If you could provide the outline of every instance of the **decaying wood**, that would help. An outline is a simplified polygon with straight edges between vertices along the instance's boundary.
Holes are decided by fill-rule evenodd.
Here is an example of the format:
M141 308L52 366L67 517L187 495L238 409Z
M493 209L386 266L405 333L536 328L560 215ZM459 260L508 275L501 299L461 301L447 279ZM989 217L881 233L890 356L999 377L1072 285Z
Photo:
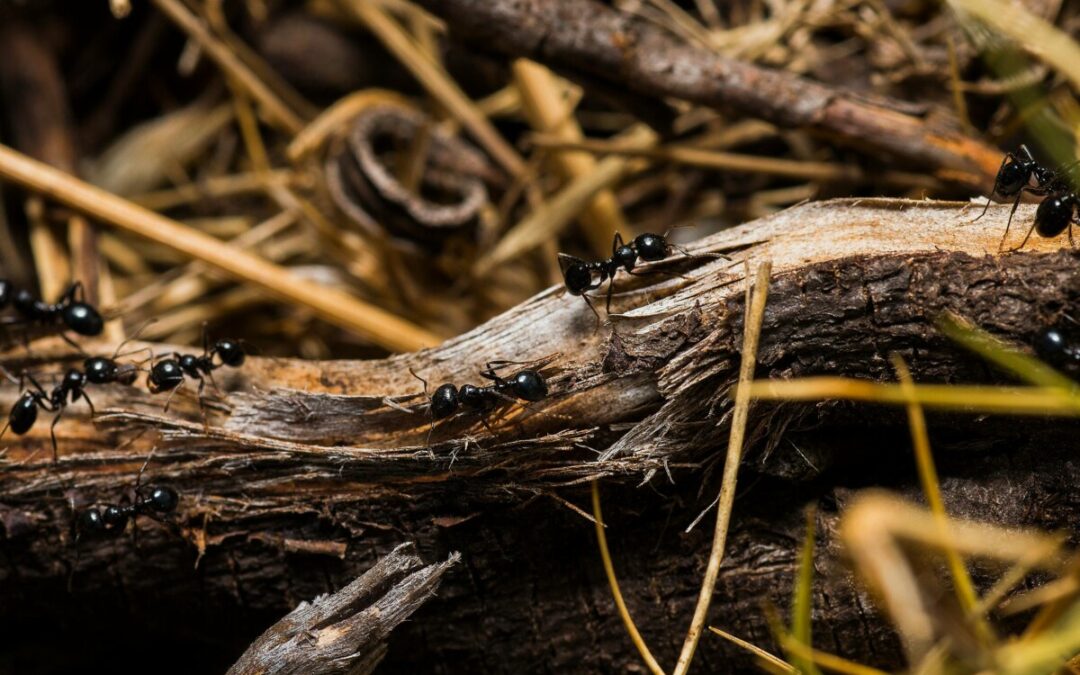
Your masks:
M229 671L228 675L283 675L291 673L310 675L342 673L365 675L372 672L386 653L385 641L390 632L415 611L435 593L443 575L460 557L455 553L445 562L427 566L411 552L412 544L401 544L360 577L336 593L316 598L312 603L304 602L259 637Z
M1077 256L1060 241L1033 240L1022 252L997 253L1009 206L996 206L975 223L980 207L931 201L840 200L804 205L694 243L690 255L645 268L666 273L617 279L610 324L599 326L583 301L554 288L441 347L379 361L309 361L261 358L214 374L227 394L211 395L204 426L189 387L164 415L163 400L135 387L91 390L101 416L91 425L81 404L59 424L61 462L51 466L47 423L9 444L0 471L0 521L4 526L0 575L3 627L33 644L25 626L62 615L75 625L102 604L161 614L241 650L266 626L251 617L279 613L306 597L341 587L402 541L415 541L425 559L441 559L459 549L464 565L447 573L439 595L392 635L386 667L403 669L442 662L447 672L611 671L629 668L637 659L612 608L590 524L576 510L587 503L582 481L601 477L613 556L630 609L661 663L673 663L700 583L709 535L689 527L716 494L742 326L745 265L771 259L774 270L759 349L757 377L785 378L828 373L893 380L888 355L901 352L918 381L992 381L1003 377L935 331L934 319L947 309L1002 337L1027 344L1039 330L1077 312ZM834 403L755 405L749 420L756 439L744 461L729 543L708 623L767 646L772 643L760 602L787 607L806 502L818 502L821 561L815 596L815 646L889 668L902 658L894 635L838 564L835 519L850 490L872 483L910 491L917 485L901 411ZM1080 516L1077 507L1056 497L1079 479L1073 424L938 414L930 420L947 505L954 513L1003 523L1054 528ZM492 432L467 415L430 427L414 370L432 383L476 381L485 361L547 359L552 394L546 402L508 409L491 420ZM127 494L152 448L142 481L173 484L182 494L177 532L140 522L138 538L79 543L77 558L69 527L73 509ZM694 667L729 670L735 648L706 636ZM34 346L34 359L48 359L66 351L58 344ZM1014 245L1034 214L1024 205L1016 215ZM222 608L208 619L198 612L203 604ZM10 405L17 393L7 387L1 403ZM73 573L73 596L63 589Z
M618 11L596 0L418 0L419 4L447 21L452 39L464 40L477 49L533 59L565 74L581 73L653 99L676 98L711 107L729 109L783 126L815 130L864 150L873 150L903 159L946 180L963 183L974 188L989 189L1000 162L1000 151L962 133L954 126L935 122L909 104L837 89L785 72L756 66L680 40L665 29L638 16Z

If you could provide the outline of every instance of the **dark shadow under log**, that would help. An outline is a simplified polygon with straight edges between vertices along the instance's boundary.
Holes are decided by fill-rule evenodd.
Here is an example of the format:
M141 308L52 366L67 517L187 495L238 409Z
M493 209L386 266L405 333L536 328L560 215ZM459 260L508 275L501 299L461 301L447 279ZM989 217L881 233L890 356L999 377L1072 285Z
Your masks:
M804 205L704 240L659 267L683 276L618 277L612 324L598 329L584 302L555 288L440 348L379 361L321 363L257 358L218 379L228 393L210 404L205 428L190 392L176 398L168 416L141 388L90 391L102 416L91 426L80 406L59 424L61 463L50 465L47 423L9 446L0 470L0 633L17 646L0 652L0 671L35 664L94 664L125 673L141 650L166 642L192 645L158 672L223 672L259 633L302 600L341 588L402 542L415 540L421 558L434 562L460 550L462 564L446 572L438 595L393 633L381 672L613 672L641 667L611 603L587 509L587 479L601 478L612 553L630 609L661 663L672 664L688 624L708 550L712 514L685 533L717 492L742 326L745 264L770 258L774 272L761 340L758 378L834 374L892 380L888 354L902 353L919 381L988 382L1006 378L936 332L933 321L947 309L1000 336L1023 343L1076 309L1079 290L1074 253L1041 239L1019 253L997 254L1008 206L972 223L977 210L942 202L846 200ZM762 602L788 607L806 503L819 503L819 557L814 609L814 645L881 667L899 666L897 639L845 571L834 536L836 520L852 490L877 484L914 494L917 483L902 411L846 403L755 405L750 414L754 440L745 461L728 550L708 623L771 648ZM1070 495L1077 479L1075 422L934 414L929 419L947 505L958 515L1015 525L1067 528L1080 514ZM484 362L496 359L536 360L550 356L551 398L498 416L490 434L473 418L438 424L427 448L428 420L410 367L432 382L475 382ZM179 531L140 521L138 536L79 545L78 564L70 531L72 507L114 500L130 488L151 447L155 449L142 481L173 484L181 493ZM698 673L748 668L749 661L721 639L706 635L694 663ZM63 347L41 345L35 357L63 354ZM1033 208L1021 207L1015 223L1030 224ZM47 621L57 628L45 634L29 628Z

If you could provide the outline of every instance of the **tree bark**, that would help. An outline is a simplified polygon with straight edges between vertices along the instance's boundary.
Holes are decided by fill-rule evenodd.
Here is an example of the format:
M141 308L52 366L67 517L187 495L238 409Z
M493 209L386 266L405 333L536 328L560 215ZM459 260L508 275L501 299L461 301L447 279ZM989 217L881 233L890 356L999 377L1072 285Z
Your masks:
M1076 255L1056 241L1036 240L1019 253L996 253L1009 207L999 205L976 223L977 211L955 203L885 200L839 200L804 205L705 239L634 277L618 274L610 324L598 326L582 299L554 288L439 348L377 361L307 361L253 358L240 369L215 373L225 394L209 396L204 426L190 385L163 414L163 401L140 386L89 390L100 415L92 425L80 404L58 424L60 463L51 465L47 419L24 438L11 438L0 472L0 598L0 631L36 657L61 660L72 655L49 647L76 634L89 644L78 661L115 665L128 621L136 634L183 629L200 651L179 656L186 670L224 670L256 635L298 601L342 587L403 541L415 541L422 558L439 561L460 550L463 565L447 572L439 594L391 637L384 672L551 672L641 669L611 603L591 527L579 510L588 503L583 481L601 477L614 561L630 608L661 663L672 664L689 621L708 550L708 527L686 530L716 495L741 337L745 268L770 258L774 269L756 376L782 378L828 373L893 380L888 354L901 352L919 381L999 381L1004 377L936 332L933 320L948 309L1003 337L1024 342L1077 307ZM841 403L756 405L750 414L753 433L710 624L774 649L760 603L788 606L806 502L818 502L820 555L815 596L815 646L880 666L897 667L902 656L894 635L840 564L834 524L851 490L874 484L911 492L917 487L902 411ZM1065 495L1076 480L1074 424L950 414L930 417L948 507L955 513L1013 525L1062 526L1080 515ZM431 384L476 382L485 361L544 361L552 395L535 405L509 407L491 419L491 432L467 414L430 428L416 371ZM141 483L171 484L182 493L175 529L141 521L137 537L73 544L71 509L119 500L150 455ZM750 663L731 646L707 635L694 664L701 671L743 669ZM66 350L56 343L34 345L33 359L52 360ZM60 619L66 628L41 636L26 627ZM1026 228L1034 209L1022 206L1015 223ZM1 362L11 369L27 358L20 351Z

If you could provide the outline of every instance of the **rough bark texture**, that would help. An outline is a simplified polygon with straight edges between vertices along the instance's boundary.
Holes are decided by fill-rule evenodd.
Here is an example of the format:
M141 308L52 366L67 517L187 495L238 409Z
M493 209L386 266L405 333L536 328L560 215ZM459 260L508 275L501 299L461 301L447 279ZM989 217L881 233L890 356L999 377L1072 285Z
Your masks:
M595 0L417 0L419 4L447 21L452 38L464 40L478 49L533 59L568 74L580 73L651 98L676 98L716 108L733 110L783 126L815 130L865 150L876 150L905 160L944 179L989 190L1000 162L1000 151L961 133L955 125L933 120L927 112L907 103L833 88L808 79L724 57L716 52L683 42L664 29L637 16L618 11Z
M846 199L805 205L695 243L692 254L656 266L683 276L618 277L611 324L598 327L584 302L555 288L439 348L380 361L322 363L255 358L238 370L217 372L225 395L208 402L204 427L190 390L175 398L168 414L140 387L90 390L101 416L91 426L80 404L59 425L61 462L50 465L47 423L10 445L0 468L0 598L0 633L16 647L0 651L0 667L46 662L108 664L118 673L163 633L193 645L158 672L224 671L259 633L302 599L339 589L403 541L415 541L424 560L441 560L460 550L462 565L446 572L439 594L392 634L382 672L607 672L642 669L613 610L590 523L571 507L587 506L586 479L601 476L610 543L629 607L661 662L674 663L700 582L711 529L705 524L684 532L716 495L742 326L745 264L771 258L774 272L762 337L757 377L841 374L892 380L887 355L900 351L920 381L993 381L1003 377L935 332L933 320L950 309L1000 336L1024 342L1077 307L1076 255L1056 241L1035 240L1021 253L996 254L1008 207L996 207L975 223L976 210L952 203ZM901 411L831 402L756 406L750 415L755 439L746 459L729 545L709 623L766 646L771 642L761 603L788 606L806 502L819 503L819 558L815 600L815 645L876 665L895 668L901 657L895 637L839 562L834 524L851 490L874 484L911 492L917 484ZM1077 519L1074 423L932 414L931 431L949 507L955 513L1002 523L1060 528ZM438 424L427 447L428 421L411 367L432 383L476 381L485 361L545 359L553 393L545 402L509 409L492 420L493 433L468 416ZM180 489L179 531L146 521L132 537L74 546L70 532L72 509L128 494L151 447L156 447L142 480ZM706 635L695 662L698 673L748 668L749 662L727 643ZM33 357L47 359L65 349L41 345ZM1030 224L1033 208L1020 207L1016 224ZM44 620L58 627L46 635L30 629ZM8 405L17 394L8 386L0 398Z
M304 602L259 637L229 671L227 675L282 675L291 674L314 675L346 673L350 675L366 675L372 672L386 654L385 640L392 630L433 595L445 571L460 558L455 553L446 562L425 567L418 557L409 553L412 544L401 544L348 586L333 594L316 598L312 603Z

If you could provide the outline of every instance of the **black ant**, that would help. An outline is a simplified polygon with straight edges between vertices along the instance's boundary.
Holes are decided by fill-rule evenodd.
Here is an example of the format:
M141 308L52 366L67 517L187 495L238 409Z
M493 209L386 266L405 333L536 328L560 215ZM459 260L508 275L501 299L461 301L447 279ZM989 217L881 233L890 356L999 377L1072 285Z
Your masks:
M179 494L172 487L151 485L144 488L136 487L134 503L126 500L119 504L104 505L104 508L92 507L84 509L76 515L76 539L83 536L94 537L116 535L125 531L129 522L142 515L161 520L163 516L173 513L177 508L179 501Z
M668 257L673 250L685 251L669 243L666 236L648 233L639 235L627 245L623 240L621 234L616 233L612 245L612 256L606 260L590 262L563 253L559 253L559 260L567 290L570 294L583 297L599 320L599 315L586 293L600 287L607 281L612 280L620 267L633 276L635 267L639 259L648 262L660 261ZM606 311L610 313L610 304L613 292L613 283L609 283L606 301Z
M1047 197L1038 206L1033 223L1022 243L1015 250L1022 249L1034 231L1044 238L1053 238L1068 229L1070 244L1073 244L1072 231L1076 207L1080 204L1071 182L1063 175L1078 164L1074 163L1058 171L1043 166L1036 161L1026 145L1021 145L1017 154L1007 153L996 176L992 196L1015 197L1009 216L1005 233L999 246L999 251L1005 244L1014 214L1024 193ZM984 209L975 220L986 214L990 204L989 199Z
M481 386L465 384L459 387L451 383L442 384L430 395L429 404L431 423L428 438L429 442L435 421L450 417L463 408L481 415L481 422L490 430L486 415L501 405L517 403L518 400L537 402L548 397L548 386L541 372L531 369L520 370L508 378L502 378L495 372L497 368L513 363L508 361L493 361L486 364L486 369L479 373L481 377L491 380L492 384ZM428 382L410 368L411 374L423 383L425 397L428 397Z
M34 388L25 390L10 411L7 425L0 432L0 438L10 428L13 433L22 436L36 424L39 409L57 413L52 422L50 429L54 463L58 460L57 443L55 429L67 406L83 398L90 408L92 417L97 414L85 389L88 384L98 385L116 383L131 385L137 379L139 368L131 364L121 364L116 361L126 341L117 348L112 357L87 357L83 363L83 369L69 368L64 374L60 382L48 393L31 374L25 372L24 377L30 380ZM9 379L16 379L8 375Z
M82 283L77 281L71 284L56 303L47 303L35 297L29 290L21 289L16 291L9 281L0 281L0 310L11 303L23 320L41 325L60 325L80 335L91 337L100 335L104 328L104 321L97 309L84 300Z
M188 376L199 381L197 395L201 404L207 377L213 381L213 371L223 366L240 367L245 362L246 354L243 344L239 341L230 339L217 340L211 348L204 328L203 339L203 355L173 353L171 357L158 361L151 366L148 382L149 391L154 394L169 390L175 392ZM169 404L167 400L165 408L167 411ZM214 361L216 356L219 362Z

